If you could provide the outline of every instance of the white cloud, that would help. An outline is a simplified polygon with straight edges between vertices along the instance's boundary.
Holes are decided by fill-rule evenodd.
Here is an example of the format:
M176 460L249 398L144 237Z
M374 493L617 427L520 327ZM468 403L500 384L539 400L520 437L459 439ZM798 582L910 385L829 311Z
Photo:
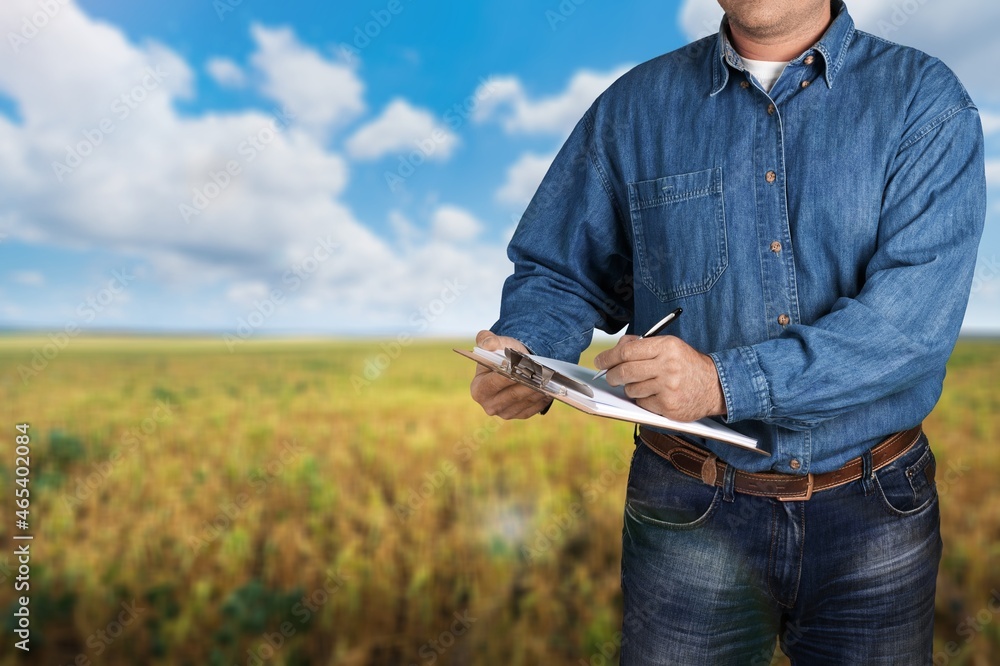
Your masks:
M210 58L205 67L208 74L220 85L226 87L238 88L244 86L247 80L246 75L242 69L236 63L230 59L221 57Z
M972 286L969 305L963 325L963 331L986 333L994 335L1000 328L1000 261L995 253L981 253L978 258L975 275Z
M300 43L290 28L269 28L255 23L251 28L251 34L259 49L251 57L251 62L261 77L261 92L289 109L296 117L296 124L317 136L325 137L331 129L341 126L362 113L365 108L363 99L364 85L350 65L324 58L316 51Z
M23 319L25 312L24 308L11 304L6 304L0 307L0 314L12 320L19 320Z
M895 0L873 0L867 3L853 3L850 7L860 28L890 40L915 47L941 59L955 71L977 102L991 100L994 104L1000 102L1000 75L993 65L1000 57L1000 44L995 35L995 28L1000 22L1000 4L984 0L953 0L947 3L935 2L908 3ZM911 5L915 5L917 9L908 14Z
M989 185L1000 185L1000 159L986 160L986 180Z
M99 248L122 260L109 269L144 264L150 268L149 280L168 297L182 289L199 294L198 307L171 310L169 303L150 308L142 299L121 300L125 322L130 313L198 312L190 327L234 327L242 305L264 293L264 286L281 288L289 298L267 325L344 331L377 329L415 333L470 330L471 322L487 326L495 317L502 281L510 269L501 247L472 244L482 223L445 210L437 213L433 234L398 250L375 234L341 200L350 173L344 158L329 149L323 136L361 113L363 84L355 72L301 45L289 29L252 28L259 49L250 61L267 94L296 114L290 126L261 111L177 113L176 101L191 92L191 69L176 53L156 44L135 45L112 25L92 20L71 2L61 8L60 15L19 50L0 49L0 90L17 104L21 120L16 124L0 114L0 219L9 239L52 247ZM410 315L456 282L467 286L447 311L414 329ZM7 0L0 5L0 25L14 25L38 9L35 0ZM19 302L27 317L50 321L59 304L36 298L39 303ZM186 222L180 206L190 206Z
M476 237L485 226L469 212L456 206L446 204L439 207L433 212L431 221L432 225L432 233L435 239L446 241L468 241Z
M554 158L556 154L542 155L528 152L524 154L508 168L505 182L496 193L497 199L504 203L516 205L526 205L533 196Z
M11 278L16 283L25 286L42 286L45 282L44 276L41 272L33 270L24 270L22 271L15 271L11 273Z
M418 149L430 160L447 160L458 143L458 136L439 123L431 112L413 106L404 99L397 98L391 101L378 117L361 127L345 143L349 155L360 160L374 160L391 153Z
M416 226L405 214L398 210L391 210L388 215L388 221L393 232L393 236L401 243L405 245L412 245L420 236L419 230Z
M722 9L716 0L685 0L678 17L678 24L689 39L695 40L718 32L723 13Z
M482 100L472 116L477 123L498 118L507 133L514 134L556 134L567 135L592 103L607 87L628 70L631 66L623 66L604 73L582 70L573 75L564 91L554 96L534 99L530 97L517 77L496 77L491 79L489 85L492 90L488 93L478 90L475 97Z
M231 301L243 305L250 305L256 300L260 300L268 298L269 286L266 282L259 280L241 280L233 283L226 291L226 297Z
M1000 131L1000 113L995 113L986 111L980 110L981 119L983 126L984 134L989 135L994 133Z
M27 126L40 133L56 132L71 119L79 125L78 130L91 129L103 118L120 108L131 110L132 91L143 98L142 107L162 107L175 97L190 97L193 75L187 64L171 51L156 43L148 43L141 50L128 43L122 33L107 24L93 22L81 13L75 5L61 7L57 20L50 20L32 39L16 48L0 48L0 89L17 101L19 113ZM38 5L28 0L12 0L0 4L1 25L14 26L38 11ZM16 147L0 142L0 151L8 157ZM86 55L70 49L74 46L87 47Z

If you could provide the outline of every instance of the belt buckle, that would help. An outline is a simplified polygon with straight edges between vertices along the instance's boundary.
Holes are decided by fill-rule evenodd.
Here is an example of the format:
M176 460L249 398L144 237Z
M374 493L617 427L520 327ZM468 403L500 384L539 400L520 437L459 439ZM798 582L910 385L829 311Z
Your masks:
M799 501L808 501L813 496L814 480L814 476L811 472L807 474L807 488L804 495L799 495L788 497L778 497L777 499L782 502Z

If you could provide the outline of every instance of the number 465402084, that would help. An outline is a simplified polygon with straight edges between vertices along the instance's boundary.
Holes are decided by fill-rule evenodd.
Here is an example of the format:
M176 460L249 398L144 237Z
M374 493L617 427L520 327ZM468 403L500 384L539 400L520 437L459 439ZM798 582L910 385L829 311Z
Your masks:
M15 513L17 520L16 525L23 530L28 529L28 520L30 501L30 492L28 486L30 479L30 447L29 424L24 423L14 426L19 433L15 438L15 452L16 456L15 465L15 484L20 487L15 489L16 503L18 509Z

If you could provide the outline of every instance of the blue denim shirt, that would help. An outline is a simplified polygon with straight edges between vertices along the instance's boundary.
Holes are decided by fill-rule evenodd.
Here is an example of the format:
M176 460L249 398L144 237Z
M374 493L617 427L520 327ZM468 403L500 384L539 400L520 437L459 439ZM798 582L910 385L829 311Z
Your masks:
M516 267L504 286L500 318L491 330L518 339L537 354L576 362L595 330L641 332L678 305L685 313L668 331L713 358L722 384L730 427L759 439L769 458L717 442L694 440L743 470L805 474L833 470L889 434L919 424L936 403L967 304L986 208L983 136L978 111L960 82L940 60L857 30L842 3L834 3L834 19L821 40L790 63L768 95L747 71L728 39L724 20L721 32L638 66L619 79L592 105L563 146L518 225L507 252Z

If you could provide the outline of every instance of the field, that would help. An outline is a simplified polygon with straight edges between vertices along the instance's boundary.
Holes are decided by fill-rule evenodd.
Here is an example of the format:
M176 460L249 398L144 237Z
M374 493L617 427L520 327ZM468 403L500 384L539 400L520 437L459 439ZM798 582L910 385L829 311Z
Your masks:
M631 442L630 426L584 416L560 405L543 418L512 424L489 418L467 396L472 366L443 343L244 342L231 354L220 339L80 338L60 351L44 337L0 337L0 486L4 551L0 555L0 608L5 609L0 664L259 664L428 665L432 664L593 665L617 663L621 515ZM925 426L937 455L945 548L938 586L936 664L1000 664L1000 342L963 340L950 361L944 396ZM17 560L14 540L15 424L30 423L30 601L31 653L14 649Z

